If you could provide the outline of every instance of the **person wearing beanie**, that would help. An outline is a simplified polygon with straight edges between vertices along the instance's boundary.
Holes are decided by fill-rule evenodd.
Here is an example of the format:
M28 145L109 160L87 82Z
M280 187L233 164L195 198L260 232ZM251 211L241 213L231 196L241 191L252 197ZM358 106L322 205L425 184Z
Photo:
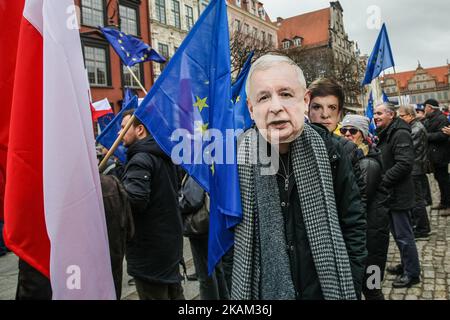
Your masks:
M450 203L450 179L448 171L449 155L449 151L450 147L448 141L448 137L442 130L449 125L449 122L445 115L439 110L439 105L437 101L433 99L429 99L424 102L426 119L425 118L424 125L428 134L429 152L429 156L434 176L438 183L440 194L440 203L431 208L437 210L442 210L441 214L445 215L449 215Z
M381 152L374 145L370 144L367 138L369 131L369 118L359 115L346 115L342 121L341 134L344 138L356 144L360 150L364 152L364 157L360 159L358 163L363 181L363 188L361 188L361 196L366 199L366 215L367 223L366 244L368 255L366 266L365 278L363 282L363 293L366 300L385 300L381 288L369 288L367 285L367 279L374 272L369 270L369 266L375 266L379 267L381 278L383 280L387 257L389 242L389 209L384 205L387 194L386 190L380 187L382 175L382 161Z

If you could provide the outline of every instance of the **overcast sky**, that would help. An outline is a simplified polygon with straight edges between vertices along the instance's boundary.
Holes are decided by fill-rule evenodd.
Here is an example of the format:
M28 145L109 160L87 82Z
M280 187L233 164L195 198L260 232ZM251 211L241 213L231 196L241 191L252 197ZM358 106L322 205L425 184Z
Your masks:
M446 59L450 60L450 1L446 0L341 0L340 2L344 10L344 27L351 40L357 41L362 53L370 55L380 30L372 28L376 10L380 13L381 21L386 23L388 33L390 40L397 72L416 69L418 59L424 68L446 65ZM273 22L279 16L285 18L327 7L329 7L329 1L321 0L262 0L268 14Z

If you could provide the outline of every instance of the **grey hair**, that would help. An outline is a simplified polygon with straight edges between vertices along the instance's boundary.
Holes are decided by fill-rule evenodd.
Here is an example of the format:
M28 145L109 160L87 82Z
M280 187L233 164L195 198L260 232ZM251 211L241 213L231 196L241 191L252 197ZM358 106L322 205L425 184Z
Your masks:
M246 82L245 89L248 98L249 97L250 85L250 81L255 71L266 70L275 65L282 63L287 63L288 65L292 65L295 69L298 75L298 79L301 86L306 90L307 86L306 85L306 81L303 72L299 66L292 60L286 56L270 54L262 56L255 61L252 65L249 72Z
M402 105L399 107L399 111L400 109L402 110L407 114L415 118L417 117L417 113L414 106L412 105Z
M377 107L382 106L384 106L386 109L386 111L394 115L394 119L397 115L396 108L394 104L388 102L384 102L378 105L377 106Z

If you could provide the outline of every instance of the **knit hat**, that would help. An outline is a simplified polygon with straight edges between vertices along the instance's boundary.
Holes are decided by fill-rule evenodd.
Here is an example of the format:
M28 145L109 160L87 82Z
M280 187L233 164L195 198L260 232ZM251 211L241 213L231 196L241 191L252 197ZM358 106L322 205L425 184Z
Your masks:
M362 132L364 139L367 138L369 131L369 120L367 117L359 115L347 114L344 118L342 122L342 127L345 127L350 126L355 128Z
M439 108L439 104L438 101L437 101L434 99L429 99L424 102L424 106L429 105L433 107L434 109Z

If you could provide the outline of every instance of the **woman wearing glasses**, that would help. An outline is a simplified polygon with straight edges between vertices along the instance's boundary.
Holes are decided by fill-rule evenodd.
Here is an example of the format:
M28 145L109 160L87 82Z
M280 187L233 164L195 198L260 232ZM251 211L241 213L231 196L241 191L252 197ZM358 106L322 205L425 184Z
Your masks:
M340 132L344 138L355 143L365 156L359 160L359 165L362 179L364 183L361 193L363 193L366 199L367 235L367 245L368 255L366 267L366 277L363 283L363 292L366 300L383 300L384 298L380 287L378 286L383 279L387 256L389 241L389 226L388 209L385 202L386 197L386 192L380 185L383 170L381 152L373 145L368 140L369 119L363 116L357 115L346 115L343 120ZM380 279L370 276L378 273L380 277Z

